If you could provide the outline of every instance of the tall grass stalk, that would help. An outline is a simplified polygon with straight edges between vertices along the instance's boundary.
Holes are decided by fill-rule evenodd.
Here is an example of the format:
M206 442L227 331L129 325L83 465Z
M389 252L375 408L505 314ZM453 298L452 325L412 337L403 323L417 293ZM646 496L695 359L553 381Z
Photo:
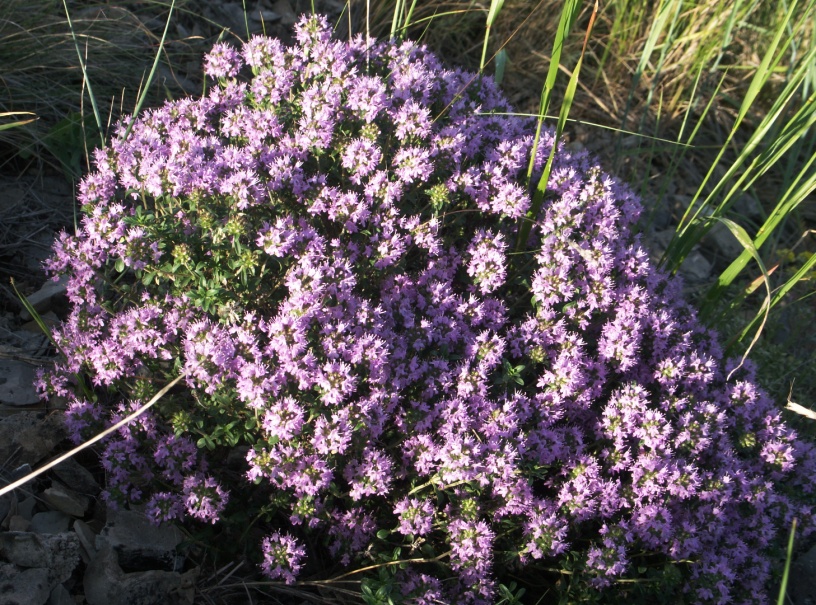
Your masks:
M753 339L744 354L739 365L729 372L728 380L744 364L751 350L759 338L767 320L772 304L772 294L771 289L770 276L760 255L747 233L741 226L731 220L720 217L716 217L709 220L723 223L738 241L745 251L753 257L760 269L763 278L762 282L765 286L766 296L759 313L757 315L757 320L761 319L761 323ZM740 341L749 331L745 331L740 337ZM730 353L730 346L726 353Z
M142 91L138 99L131 118L126 129L124 138L127 138L140 111L148 95L149 88L155 77L156 72L164 47L176 2L175 0L171 0L170 7L161 39L153 61L152 67ZM244 10L244 15L246 20L246 10ZM247 22L247 32L249 31Z
M63 0L63 5L69 30L74 44L83 77L83 89L87 88L96 123L101 145L104 145L105 141L104 131L97 101L93 91L91 80L88 76L88 72L79 43L76 31L74 28L67 2L67 0Z
M504 0L491 0L487 18L479 70L480 74L484 69L486 60L488 45L491 29L496 20L504 2Z
M32 117L3 124L0 124L0 131L16 128L33 122L38 119L35 113L19 111L21 112L0 112L0 119L12 117L29 116L35 116Z
M561 57L565 42L580 11L580 0L565 0L561 13L546 78L542 89L535 135L527 172L527 181L531 182L544 120L548 113L549 107L553 94ZM520 225L518 239L516 245L516 252L522 251L526 244L533 222L538 215L543 201L544 193L552 166L552 161L560 132L557 127L556 135L551 152L543 173L534 193L531 208ZM566 95L565 102L562 106L559 116L559 124L566 120L569 108L566 104ZM576 69L569 80L577 82ZM566 105L566 114L564 110Z
M791 525L791 529L787 549L786 560L781 583L780 590L777 601L777 605L785 605L788 581L789 581L790 568L793 556L793 549L797 523L797 519L794 518Z
M672 270L676 270L691 250L708 231L712 224L700 218L704 211L709 211L712 216L721 216L728 208L737 193L744 190L772 166L812 123L811 119L816 111L812 103L806 104L786 125L780 138L769 142L765 152L751 162L747 170L742 170L779 118L783 117L810 67L806 59L794 73L768 112L750 135L740 152L710 193L704 195L708 184L748 113L755 105L759 93L768 82L773 72L773 68L778 65L791 43L792 36L779 50L780 44L794 14L797 2L795 0L778 24L776 34L748 87L733 124L726 138L683 216L677 229L677 235L670 245L664 257L665 264ZM719 196L734 178L738 178L714 209ZM809 59L816 59L816 46L808 54Z
M657 10L657 15L652 24L633 76L626 105L621 120L621 129L627 128L627 120L634 99L638 92L640 82L651 60L652 55L662 37L668 37L667 43L661 45L661 51L657 67L654 73L654 81L657 81L669 47L672 40L682 4L681 0L661 0ZM654 85L648 90L647 101L648 106L654 92ZM621 155L619 146L616 155Z

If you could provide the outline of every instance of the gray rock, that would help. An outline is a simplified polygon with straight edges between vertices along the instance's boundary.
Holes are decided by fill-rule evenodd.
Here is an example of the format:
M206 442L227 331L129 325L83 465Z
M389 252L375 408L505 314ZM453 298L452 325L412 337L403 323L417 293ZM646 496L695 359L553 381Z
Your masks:
M39 412L20 412L0 419L0 459L16 465L27 463L33 466L51 454L56 446L66 437L66 432L61 415L51 415L40 418Z
M653 260L657 261L666 250L674 234L674 229L665 229L653 231L647 234L645 242L646 246L650 252L650 255Z
M684 261L679 270L680 275L692 284L703 282L709 278L713 267L712 264L700 251L692 249Z
M21 570L10 564L4 564L0 562L0 604L5 605L46 605L51 591L47 570L38 568Z
M788 596L795 605L816 605L816 546L800 557L792 564L790 573L788 589Z
M751 220L758 221L762 220L764 213L762 206L756 198L749 194L746 193L741 195L734 200L732 208L734 213Z
M705 239L708 246L725 257L726 261L733 260L743 252L743 247L724 223L717 223L710 230Z
M17 504L17 514L23 517L30 522L33 517L34 513L34 509L37 503L37 499L33 496L29 496Z
M218 11L225 25L229 27L234 32L240 35L246 32L246 25L244 8L241 3L235 2L223 2L218 5Z
M47 605L76 605L76 602L67 589L61 584L57 584L52 590L47 601Z
M12 498L10 494L6 494L0 498L0 522L2 522L8 515L11 509Z
M48 511L35 514L31 521L29 530L34 533L47 534L58 534L69 530L72 518L64 512L58 511Z
M27 532L30 526L31 522L23 516L17 515L13 515L9 520L9 532Z
M43 490L42 497L51 507L74 517L83 517L87 511L90 505L90 499L69 489L56 486Z
M290 27L297 22L297 16L289 0L276 0L272 7L273 11L280 16L280 21L285 27Z
M249 17L254 21L266 23L275 23L281 20L281 15L271 10L261 9L261 10L252 12Z
M73 525L73 528L79 539L81 544L87 555L91 558L96 555L97 550L95 545L96 535L87 523L81 520L76 520Z
M12 406L25 406L39 403L40 399L34 387L34 383L36 379L36 370L32 365L11 359L0 359L0 403Z
M96 496L101 490L92 473L80 464L73 458L69 458L52 469L55 474L62 483L79 493L91 496Z
M102 547L86 569L84 581L85 598L90 605L163 605L169 603L176 605L192 605L195 593L194 585L197 574L195 570L182 574L175 572L154 570L126 573L121 568L115 551L107 544Z
M68 580L79 562L79 541L76 535L71 533L53 534L38 534L26 532L6 532L0 534L0 558L21 568L41 568L47 571L47 577L50 584L48 591L55 585Z
M8 477L9 481L15 481L22 478L31 473L33 469L30 464L24 463L16 468L10 473Z
M36 292L26 297L26 299L33 308L40 314L44 313L51 309L54 303L57 299L65 297L68 277L63 275L58 281L48 281ZM20 313L21 318L24 321L32 320L32 317L25 308Z
M37 336L37 345L41 342L48 343L48 338L43 332L38 322L32 320L23 324L20 331L15 332L15 335L21 338L27 333L32 334ZM57 315L52 311L49 311L40 315L40 318L50 330L51 329L60 325L61 321Z
M183 539L183 534L174 526L167 524L155 526L141 513L128 510L108 510L107 524L96 538L96 548L101 551L105 546L109 546L115 550L121 567L128 571L154 569L176 570L180 568L180 562L175 549Z

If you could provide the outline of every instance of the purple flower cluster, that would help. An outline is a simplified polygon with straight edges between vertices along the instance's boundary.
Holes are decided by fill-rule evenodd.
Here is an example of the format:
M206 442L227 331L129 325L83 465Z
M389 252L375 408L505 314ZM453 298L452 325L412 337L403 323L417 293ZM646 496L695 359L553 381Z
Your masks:
M276 532L263 539L264 558L262 568L269 578L281 578L288 584L293 584L302 566L302 561L306 555L305 547L298 544L297 540L289 534L283 534Z
M794 516L811 532L816 456L781 420L779 411L744 368L728 381L720 348L681 298L678 282L652 267L633 229L641 208L631 191L602 172L586 154L558 150L548 186L549 194L521 255L509 252L531 203L524 177L533 145L531 122L505 115L510 109L490 79L445 67L425 48L410 42L334 41L324 18L301 20L295 46L256 36L239 49L219 43L205 61L205 72L218 81L203 98L178 100L137 117L128 137L123 126L79 188L84 215L76 235L61 235L48 269L67 276L72 313L54 335L66 359L41 379L43 391L72 397L66 420L76 440L121 417L181 371L187 385L108 441L102 456L111 501L146 503L156 521L192 517L209 523L229 514L229 490L266 490L289 528L270 527L261 565L269 577L295 581L309 545L322 545L345 566L393 548L395 538L407 548L422 543L445 565L404 570L403 596L413 602L491 603L497 593L497 579L508 566L570 567L598 590L676 564L689 603L763 602L774 549ZM238 483L214 461L239 442L248 445L246 482ZM554 140L545 132L534 163L538 175ZM117 394L132 402L117 408Z

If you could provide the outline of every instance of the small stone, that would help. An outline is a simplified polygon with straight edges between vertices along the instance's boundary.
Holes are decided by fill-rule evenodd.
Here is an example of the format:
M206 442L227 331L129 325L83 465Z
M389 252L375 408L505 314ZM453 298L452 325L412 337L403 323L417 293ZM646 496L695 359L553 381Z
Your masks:
M0 597L0 602L6 605L15 605L19 604L32 605L46 605L51 591L47 569L31 569L19 570L13 565L0 563L0 586L2 590Z
M51 534L38 534L27 532L6 532L0 534L0 558L22 568L42 568L46 570L51 585L67 581L71 576L79 561L79 541L76 535L71 533Z
M68 276L63 276L57 281L50 281L45 284L36 292L26 297L27 302L39 313L42 314L49 310L57 299L66 295ZM33 319L30 313L24 308L20 313L21 318L25 321Z
M40 399L34 386L36 379L36 369L29 364L11 359L0 359L0 403L12 406L27 406L39 403Z
M6 464L18 465L27 463L33 466L54 452L54 448L67 436L63 421L62 416L56 414L43 417L37 412L26 411L14 414L0 419L0 460L7 461Z
M24 463L16 468L10 473L9 480L11 481L15 481L24 477L32 472L32 468L30 464Z
M177 570L179 566L176 548L183 539L183 534L174 526L167 524L157 526L151 523L143 513L127 510L109 510L107 523L96 539L96 550L101 550L107 545L115 550L122 568L127 571L155 569Z
M281 20L281 15L271 10L261 9L261 10L252 12L249 17L254 21L266 23L275 23Z
M756 198L749 194L745 193L736 198L732 206L734 213L748 219L756 221L762 220L764 213L762 206Z
M74 490L79 493L91 496L96 496L101 490L92 473L80 464L73 458L69 458L52 469L60 481Z
M42 494L43 499L52 507L74 517L83 517L87 511L90 505L90 499L69 489L53 486L45 490Z
M75 605L77 603L63 584L57 584L52 590L46 605Z
M24 517L19 515L15 515L10 518L9 523L9 532L27 532L30 526L30 521Z
M29 521L33 518L34 513L34 509L37 503L37 499L33 496L29 496L17 504L17 514L23 517Z
M224 2L218 5L223 20L227 22L224 24L237 33L245 32L246 28L245 13L242 4L235 2Z
M710 244L710 247L724 256L727 261L737 258L744 250L744 248L724 223L717 223L711 228L706 237L706 242Z
M72 518L62 511L48 511L35 514L31 520L30 531L42 534L58 534L69 530Z
M30 333L36 335L37 339L37 342L47 342L47 336L43 333L39 324L36 321L32 320L21 325L21 331ZM50 311L41 315L40 318L46 326L50 329L60 325L61 321L57 315L54 312ZM16 332L18 336L21 332ZM26 346L25 349L30 350Z
M116 552L106 544L88 566L84 578L85 598L90 605L153 605L159 603L172 603L178 605L192 605L195 594L194 584L197 574L195 570L182 574L175 572L153 570L125 573L120 566Z
M87 523L78 519L73 523L73 528L79 539L82 546L91 559L96 554L97 550L95 546L96 535Z
M11 497L10 493L0 497L0 523L8 516L11 508Z
M297 21L297 16L289 0L277 0L274 4L272 8L273 11L280 16L280 20L281 24L287 27L293 26Z
M689 283L697 283L704 282L710 275L713 267L711 262L700 252L696 250L692 250L681 265L679 272Z
M795 605L807 605L816 603L816 546L809 551L798 558L791 567L790 574L788 592L788 596Z

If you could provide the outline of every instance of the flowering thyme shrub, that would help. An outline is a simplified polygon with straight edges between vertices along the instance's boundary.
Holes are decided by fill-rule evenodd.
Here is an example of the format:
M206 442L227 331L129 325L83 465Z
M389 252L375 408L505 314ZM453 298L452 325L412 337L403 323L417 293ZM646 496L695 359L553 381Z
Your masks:
M110 504L142 503L157 522L188 517L208 523L256 513L266 532L257 561L270 578L288 582L322 572L314 563L329 554L343 566L362 566L402 557L428 562L382 567L363 588L406 602L490 603L497 599L507 572L535 573L566 591L619 591L631 597L649 590L673 602L763 602L778 537L796 515L810 531L815 455L781 422L776 408L743 368L729 381L719 347L681 299L677 282L652 267L632 230L641 206L630 191L600 171L585 154L557 153L546 202L522 253L513 253L520 221L531 205L524 177L532 146L532 123L502 114L509 108L490 79L444 68L427 50L410 42L332 41L325 19L313 17L299 22L296 47L285 48L275 39L253 38L240 50L220 43L206 59L206 73L218 83L202 99L182 99L137 117L128 137L123 124L79 189L85 215L76 236L61 235L49 269L68 276L72 313L55 335L66 360L42 378L42 390L71 398L65 421L78 442L137 408L172 378L182 372L187 382L107 442L102 457ZM242 471L225 462L235 451L247 453ZM553 141L545 135L536 164L538 171Z

